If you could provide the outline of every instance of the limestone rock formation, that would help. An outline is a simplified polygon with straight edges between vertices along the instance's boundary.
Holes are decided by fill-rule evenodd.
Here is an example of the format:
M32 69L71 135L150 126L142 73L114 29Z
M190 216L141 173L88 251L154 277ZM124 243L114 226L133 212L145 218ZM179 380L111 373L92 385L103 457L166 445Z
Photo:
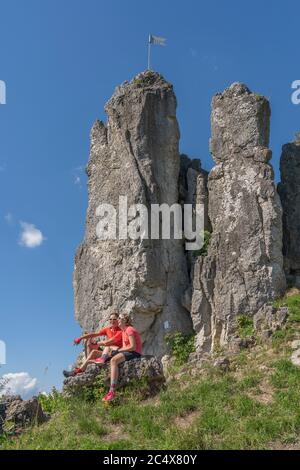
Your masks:
M208 215L208 189L207 185L208 179L208 172L201 168L201 161L198 159L191 160L187 155L183 154L180 157L179 193L180 200L181 204L203 204L204 208L204 229L209 231L210 225Z
M28 426L36 424L41 424L47 421L50 417L45 413L44 413L38 399L34 397L28 400L24 400L18 395L16 396L2 396L0 399L0 433L8 427L10 433L18 434Z
M176 115L176 99L171 85L158 73L147 71L136 76L130 83L126 82L117 89L105 108L108 115L107 125L96 120L91 132L90 160L87 166L89 197L85 237L76 254L74 276L75 316L84 330L94 330L104 323L112 310L116 309L133 314L135 325L142 334L145 354L163 355L166 349L164 338L166 333L178 330L189 334L192 330L192 321L183 299L189 287L188 269L182 240L132 240L128 239L100 240L95 233L99 218L96 213L98 205L110 203L118 210L119 196L127 196L128 207L134 204L144 204L149 208L151 204L173 204L179 202L178 183L180 167L180 159L178 147L179 131ZM136 212L129 215L130 222L135 223Z
M297 340L292 341L291 345L291 349L293 350L291 357L291 360L292 364L299 367L300 365L300 339L295 339Z
M165 381L162 362L156 356L144 356L141 358L122 363L119 366L119 371L118 388L122 388L134 381L138 379L146 379L149 390L149 392L157 390ZM64 380L64 394L70 394L84 386L92 384L102 371L104 370L105 382L108 387L110 383L110 378L109 363L102 367L96 364L90 364L87 368L85 372Z
M272 305L265 304L254 316L254 326L256 331L261 332L269 333L269 336L276 331L283 328L287 320L289 313L288 307L281 307L277 308Z
M194 159L192 160L186 155L182 153L180 162L179 191L180 202L183 208L185 204L191 204L194 209L196 204L201 204L203 207L203 213L204 217L203 224L203 229L210 232L211 228L208 215L208 172L201 168L201 163L199 159ZM186 252L189 273L191 277L192 268L195 258L195 254L192 250ZM184 300L184 304L189 311L191 310L191 289L185 292Z
M288 283L300 288L300 246L299 242L300 236L300 151L300 142L283 145L280 163L281 181L278 186L278 190L281 200L283 211L283 243L284 265Z
M208 181L209 195L209 216L212 227L212 236L207 256L198 258L193 268L193 293L191 313L195 330L197 334L197 351L210 351L217 345L227 343L236 331L236 317L241 314L254 315L268 302L283 294L285 290L285 277L283 271L281 205L273 180L273 169L269 163L271 152L268 147L270 110L268 100L251 92L244 84L234 83L221 94L217 94L213 99L211 124L212 128L211 152L216 165L210 172Z

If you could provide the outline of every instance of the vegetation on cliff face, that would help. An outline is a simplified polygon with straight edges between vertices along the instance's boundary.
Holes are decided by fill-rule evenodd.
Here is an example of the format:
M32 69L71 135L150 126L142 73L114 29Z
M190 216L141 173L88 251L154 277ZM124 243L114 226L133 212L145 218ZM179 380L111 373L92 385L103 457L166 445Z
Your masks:
M300 142L300 131L298 131L297 133L296 131L294 143L299 144Z
M211 366L197 370L194 376L185 366L179 366L165 388L156 397L144 400L143 391L143 384L138 384L118 394L116 403L106 406L102 404L97 388L89 395L66 400L60 393L55 392L49 397L41 398L44 409L52 414L52 419L47 424L31 428L18 438L3 438L1 448L6 449L193 449L300 449L300 368L293 366L290 360L292 339L300 339L300 296L298 292L279 301L288 306L292 312L285 329L277 331L269 341L257 339L256 346L248 350L244 350L230 358L230 371L225 373Z

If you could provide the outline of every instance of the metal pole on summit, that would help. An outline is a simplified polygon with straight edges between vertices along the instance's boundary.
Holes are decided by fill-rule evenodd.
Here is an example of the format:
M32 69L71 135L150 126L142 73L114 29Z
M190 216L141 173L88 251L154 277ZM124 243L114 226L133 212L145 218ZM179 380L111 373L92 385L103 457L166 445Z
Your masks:
M148 43L148 59L147 70L150 70L150 61L151 45L151 38L152 38L151 34L149 34Z

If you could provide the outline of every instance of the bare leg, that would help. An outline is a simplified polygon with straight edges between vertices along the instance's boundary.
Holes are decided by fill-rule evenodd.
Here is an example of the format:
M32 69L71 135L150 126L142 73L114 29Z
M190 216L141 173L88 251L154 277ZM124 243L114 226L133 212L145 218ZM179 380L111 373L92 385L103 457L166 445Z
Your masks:
M111 381L110 388L108 394L101 400L105 402L111 400L114 398L115 390L116 388L119 375L119 371L118 368L119 364L125 361L125 357L123 353L119 353L112 357L110 364L111 366Z
M88 356L85 362L81 365L80 369L83 371L85 370L91 359L92 360L101 357L102 353L101 351L93 350Z
M105 347L102 353L102 356L107 356L105 357L109 356L110 358L112 351L113 351L119 348L116 346L108 346L106 347Z
M85 355L86 359L93 350L99 350L99 347L97 343L96 344L92 338L88 338L85 342Z
M117 354L112 358L110 363L111 365L111 388L113 391L116 387L117 382L118 380L119 372L118 365L123 362L125 361L125 357L122 353L118 353L120 354Z
M111 350L111 348L107 346L107 347L104 348L102 352L102 355L105 355L110 356Z

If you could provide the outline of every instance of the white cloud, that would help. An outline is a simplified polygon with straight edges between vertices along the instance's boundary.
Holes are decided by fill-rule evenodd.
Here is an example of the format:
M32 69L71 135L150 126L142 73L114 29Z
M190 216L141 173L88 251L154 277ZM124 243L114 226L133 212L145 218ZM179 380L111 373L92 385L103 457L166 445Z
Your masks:
M19 244L28 248L33 248L41 245L45 238L40 230L38 229L32 224L25 222L20 222L21 228L22 226L22 231L20 235L20 239Z
M18 373L12 373L4 374L2 377L5 383L3 388L0 393L2 396L7 394L12 395L21 395L22 399L27 399L31 397L39 392L38 387L38 382L36 378L32 378L27 372L20 372Z
M74 184L77 185L81 185L81 178L79 176L75 176L74 180Z

